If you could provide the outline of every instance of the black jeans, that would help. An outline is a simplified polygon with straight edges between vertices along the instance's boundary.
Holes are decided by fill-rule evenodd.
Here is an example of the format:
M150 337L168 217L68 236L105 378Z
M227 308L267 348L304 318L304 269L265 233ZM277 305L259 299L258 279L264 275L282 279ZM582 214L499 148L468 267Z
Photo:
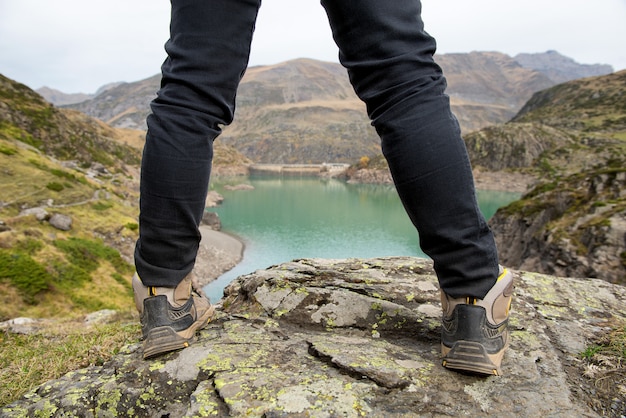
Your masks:
M478 208L470 165L458 123L450 110L449 99L444 93L446 82L441 70L434 61L435 40L424 31L419 0L322 0L339 50L340 61L346 68L357 95L366 103L368 114L382 141L382 150L389 164L398 193L410 218L418 230L423 251L432 258L442 288L453 297L470 296L482 298L494 284L498 273L498 258L493 236ZM220 126L232 123L237 88L247 66L253 32L260 0L172 0L171 34L166 46L168 57L162 67L162 81L158 96L152 103L142 164L140 216L140 235L135 252L136 268L145 285L174 286L193 268L200 238L198 227L203 213L211 167L213 141L220 134Z

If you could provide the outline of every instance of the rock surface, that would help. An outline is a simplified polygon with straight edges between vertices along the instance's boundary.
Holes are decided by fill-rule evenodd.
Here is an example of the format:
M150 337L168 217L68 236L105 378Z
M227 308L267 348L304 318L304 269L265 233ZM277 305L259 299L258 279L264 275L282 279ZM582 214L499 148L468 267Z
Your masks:
M205 416L296 417L351 417L448 416L587 417L598 416L588 405L594 401L584 388L579 355L589 341L615 322L626 320L626 288L598 280L560 279L535 273L515 272L516 287L511 324L512 339L503 364L504 376L486 378L449 372L440 365L439 342L440 308L438 286L430 261L407 257L336 260L309 259L297 260L240 277L226 289L220 313L190 348L149 361L142 361L139 343L128 347L103 366L79 370L47 383L0 411L1 417L36 416L139 416L162 417ZM623 400L616 407L624 408Z
M626 284L626 168L612 169L604 168L595 172L571 176L538 186L520 200L500 210L490 219L489 223L495 234L502 263L518 269L533 271L564 277L593 277L622 285Z

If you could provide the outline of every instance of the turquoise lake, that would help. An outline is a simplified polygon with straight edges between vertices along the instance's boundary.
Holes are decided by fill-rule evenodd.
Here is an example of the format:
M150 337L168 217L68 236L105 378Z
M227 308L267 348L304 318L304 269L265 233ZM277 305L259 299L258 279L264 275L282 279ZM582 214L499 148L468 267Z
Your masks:
M222 224L222 231L239 237L245 244L243 260L236 267L205 287L205 291L213 302L222 298L224 287L238 276L297 258L338 258L392 256L426 256L420 251L418 235L408 218L393 186L381 185L348 184L338 180L313 177L302 178L250 177L251 178L217 179L210 186L224 197L224 201L219 207L207 209L219 214ZM479 206L488 219L501 207L519 198L519 193L487 191L478 191ZM226 190L224 185L251 184L255 190Z

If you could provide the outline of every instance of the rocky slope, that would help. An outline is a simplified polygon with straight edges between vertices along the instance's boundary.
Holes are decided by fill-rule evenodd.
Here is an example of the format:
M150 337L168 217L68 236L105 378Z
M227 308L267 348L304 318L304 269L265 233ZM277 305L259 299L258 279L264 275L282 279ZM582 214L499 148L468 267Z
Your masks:
M439 292L430 262L419 258L394 258L338 260L300 259L241 277L228 287L220 314L190 348L149 361L142 361L138 344L129 346L104 365L78 370L43 385L0 411L3 417L47 416L165 416L336 417L467 416L568 417L622 416L626 411L626 371L621 364L593 363L580 355L626 319L626 288L597 280L558 279L540 274L517 272L511 328L511 342L503 363L504 376L484 378L447 371L440 365L439 342L440 309Z
M238 107L235 122L225 129L220 140L236 148L253 161L261 163L312 163L357 161L362 155L374 155L379 152L378 139L365 114L364 107L353 92L344 69L339 64L300 59L274 65L249 68L243 79L238 94ZM545 73L522 65L507 55L493 52L474 52L467 54L445 54L435 56L447 76L453 109L465 133L496 123L502 123L512 118L533 93L556 84ZM149 104L159 87L159 76L133 83L125 83L109 89L92 99L71 107L118 127L145 129L145 119L149 111Z
M498 211L491 221L501 249L502 262L514 267L558 275L602 278L612 282L626 284L626 109L623 99L626 95L626 71L573 81L536 93L510 123L467 136L467 143L473 162L491 170L518 169L535 174L542 181L520 201Z
M496 235L502 263L526 270L536 271L563 277L592 277L626 285L626 167L616 167L584 172L538 186L520 200L501 210L489 221Z

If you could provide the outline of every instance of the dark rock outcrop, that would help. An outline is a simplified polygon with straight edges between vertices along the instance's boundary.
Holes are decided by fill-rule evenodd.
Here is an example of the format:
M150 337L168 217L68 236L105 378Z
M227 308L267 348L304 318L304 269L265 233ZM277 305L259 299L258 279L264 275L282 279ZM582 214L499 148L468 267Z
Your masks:
M497 171L533 167L537 165L537 161L544 153L573 143L572 134L544 125L528 123L511 123L500 125L496 125L471 133L464 138L473 167L481 167L491 171Z
M626 412L623 395L614 384L615 395L603 403L596 386L581 374L585 366L579 355L591 340L606 332L615 323L626 319L626 288L595 280L557 279L542 274L515 272L516 288L511 325L511 343L503 364L505 376L484 378L451 372L440 366L439 341L440 307L438 286L429 261L416 258L393 258L334 260L309 259L293 261L240 277L226 289L219 317L200 333L198 341L188 349L150 361L142 361L138 344L130 346L103 366L77 370L44 385L0 411L5 417L30 416L153 416L350 417L450 416L589 417Z
M489 222L495 233L502 262L515 268L568 277L590 277L599 278L615 283L626 284L626 168L608 168L591 173L584 173L542 184L518 201L498 211Z

